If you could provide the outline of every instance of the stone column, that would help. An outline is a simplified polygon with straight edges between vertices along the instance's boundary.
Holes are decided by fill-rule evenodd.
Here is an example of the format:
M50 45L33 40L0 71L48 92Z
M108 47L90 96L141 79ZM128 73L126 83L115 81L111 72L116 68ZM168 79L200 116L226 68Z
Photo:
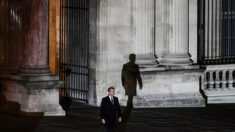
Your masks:
M59 91L63 82L59 80L59 76L52 76L48 64L48 36L49 38L48 30L49 0L22 0L23 14L24 42L24 49L22 65L20 69L19 74L10 75L6 76L0 76L0 83L4 88L4 94L7 100L19 103L20 107L19 112L29 114L41 114L45 116L60 115L65 115L65 112L62 108L59 103Z
M167 17L166 24L167 22L166 31L167 32L166 45L167 52L163 57L162 64L165 65L177 66L188 65L192 64L192 60L190 59L189 50L189 1L187 0L167 0L166 3Z
M24 14L24 29L25 35L24 40L25 38L24 49L22 66L20 69L20 73L23 74L44 74L51 75L48 64L48 58L49 60L48 53L48 35L49 22L48 18L49 12L49 3L48 5L49 0L31 0L29 1L25 0L21 5L25 7Z
M166 42L165 42L167 34L166 33L166 25L167 27L166 20L166 0L157 0L157 2L155 2L155 11L156 9L155 14L155 54L156 54L158 58L158 62L161 64L162 57L166 52Z
M21 10L22 10L21 6L21 2L17 0L10 0L12 1L7 0L3 0L0 5L0 12L2 12L0 15L0 27L2 27L0 33L0 60L0 73L3 74L16 73L20 65L21 65L22 59L23 36L22 31L22 19Z
M205 36L205 47L204 52L205 58L210 59L219 59L220 55L221 57L221 51L220 53L221 47L221 29L222 31L221 24L221 17L223 17L223 13L221 11L222 9L221 0L209 0L205 1L205 23L204 21L205 28L204 32Z
M131 7L132 13L132 30L132 45L131 52L136 54L136 63L139 64L140 69L151 70L152 68L156 68L158 65L157 59L154 54L154 31L155 33L154 26L154 13L155 7L154 5L155 1L153 0L132 0L132 9Z

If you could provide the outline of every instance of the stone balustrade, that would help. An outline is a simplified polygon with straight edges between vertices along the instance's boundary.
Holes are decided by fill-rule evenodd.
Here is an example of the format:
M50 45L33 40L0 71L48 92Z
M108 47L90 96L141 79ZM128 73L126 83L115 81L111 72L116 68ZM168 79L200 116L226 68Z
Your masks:
M212 65L206 66L206 69L201 79L201 87L208 99L207 98L208 103L234 103L235 101L235 85L234 87L235 79L235 74L234 76L235 70L235 65L233 64L229 65Z

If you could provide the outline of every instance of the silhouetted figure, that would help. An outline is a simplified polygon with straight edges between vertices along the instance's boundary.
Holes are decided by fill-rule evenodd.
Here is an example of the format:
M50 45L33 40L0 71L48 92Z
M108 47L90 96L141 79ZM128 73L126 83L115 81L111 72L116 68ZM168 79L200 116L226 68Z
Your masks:
M123 121L119 131L121 132L125 131L125 126L128 119L132 110L133 106L133 96L136 96L136 91L137 79L141 90L143 86L142 81L139 70L139 66L136 64L135 63L136 55L134 54L130 54L129 57L130 62L127 63L123 65L121 78L122 80L122 86L123 86L125 90L125 94L128 96L127 105L123 114Z
M114 132L117 126L116 119L117 121L117 112L118 114L118 118L119 124L122 120L121 108L117 97L114 96L115 91L113 87L109 87L111 88L108 88L108 92L109 92L108 96L107 96L103 98L102 99L100 110L100 113L101 121L104 126L107 130L109 132Z
M123 86L125 90L125 94L128 95L128 99L127 106L133 107L133 102L132 104L133 98L133 96L136 96L136 91L137 79L141 90L143 86L142 81L139 70L139 66L136 64L135 63L136 55L134 54L130 54L129 57L130 62L127 63L123 65L122 72L122 77L121 75L122 81L122 86Z

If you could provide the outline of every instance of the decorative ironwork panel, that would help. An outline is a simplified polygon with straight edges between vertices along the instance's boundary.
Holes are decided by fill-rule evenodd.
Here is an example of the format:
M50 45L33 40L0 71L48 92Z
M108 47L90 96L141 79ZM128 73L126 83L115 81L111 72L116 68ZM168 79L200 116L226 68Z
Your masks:
M199 42L198 49L199 49L198 53L199 57L198 57L200 65L201 64L209 65L212 64L228 64L235 63L235 8L235 1L233 0L199 0L199 31Z
M60 14L60 80L64 80L64 84L61 89L60 96L71 97L69 98L77 99L83 101L88 101L89 80L88 79L88 61L89 55L88 57L89 41L89 0L61 0L60 5L61 5Z

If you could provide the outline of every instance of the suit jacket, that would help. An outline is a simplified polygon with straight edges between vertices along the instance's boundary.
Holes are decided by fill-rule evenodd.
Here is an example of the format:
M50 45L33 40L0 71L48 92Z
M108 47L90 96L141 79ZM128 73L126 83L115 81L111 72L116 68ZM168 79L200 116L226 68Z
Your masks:
M110 96L107 96L103 98L102 99L100 110L100 117L101 119L105 119L106 124L105 122L104 126L107 128L114 128L112 127L116 126L117 114L119 118L120 117L122 116L121 112L121 108L117 97L113 96L114 102L114 103L113 105L109 97Z
M132 96L136 96L136 89L137 81L138 79L139 86L142 87L142 81L139 70L139 66L136 64L128 62L129 63L124 64L122 70L121 81L122 79L122 84L125 90L125 94L129 96L131 95Z

